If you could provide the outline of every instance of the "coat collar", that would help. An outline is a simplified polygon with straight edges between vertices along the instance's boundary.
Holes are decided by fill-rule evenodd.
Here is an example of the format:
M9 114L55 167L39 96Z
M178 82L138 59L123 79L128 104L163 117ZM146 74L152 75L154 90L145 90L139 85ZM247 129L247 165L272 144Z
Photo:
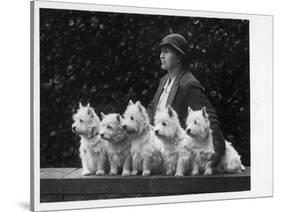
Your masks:
M157 91L155 95L156 102L154 110L155 110L158 103L159 99L164 87L166 82L168 78L168 74L166 74L162 79L160 82L160 84Z
M167 100L166 106L169 105L171 105L174 99L178 89L180 82L180 81L187 70L181 68L179 72L176 77L171 89L170 92L169 96ZM159 101L160 96L162 92L169 75L167 74L161 79L160 84L157 91L155 95L156 104L154 106L154 112L156 109L157 105Z
M171 105L172 105L172 103L174 99L178 89L180 82L181 79L185 73L185 71L182 67L179 72L176 76L175 80L170 91L170 93L167 100L166 106ZM167 78L165 81L166 83Z

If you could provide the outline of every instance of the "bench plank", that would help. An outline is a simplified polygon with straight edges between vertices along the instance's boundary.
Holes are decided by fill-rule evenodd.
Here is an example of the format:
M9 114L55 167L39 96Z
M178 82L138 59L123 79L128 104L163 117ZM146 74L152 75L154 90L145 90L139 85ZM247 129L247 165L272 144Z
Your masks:
M78 169L63 177L62 186L62 192L65 194L117 194L132 194L171 193L197 193L216 192L229 191L250 190L250 170L248 167L244 172L232 174L220 174L208 176L186 176L182 177L155 175L147 177L137 176L130 176L126 177L118 176L82 176L82 169Z
M119 198L145 196L177 195L184 194L208 193L219 192L242 191L250 190L250 169L248 166L244 172L232 174L220 174L208 176L198 175L200 176L188 176L180 177L159 175L155 175L147 177L139 176L130 176L126 177L118 176L93 176L82 176L82 169L75 168L41 169L41 178L40 182L41 194L41 200L46 201L52 201L51 195L62 195L55 201L71 201L71 200Z
M40 170L40 190L41 194L61 194L61 183L60 179L61 179L66 175L78 169L76 168L45 168Z
M42 168L44 169L40 169L40 179L60 179L66 175L78 169L79 168Z

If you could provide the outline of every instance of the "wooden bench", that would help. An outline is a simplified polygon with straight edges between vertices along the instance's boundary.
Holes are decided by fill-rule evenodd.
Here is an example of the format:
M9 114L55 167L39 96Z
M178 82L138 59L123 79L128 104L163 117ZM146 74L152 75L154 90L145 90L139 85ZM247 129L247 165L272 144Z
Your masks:
M250 190L250 169L248 166L244 172L235 174L221 174L209 176L186 176L182 177L168 176L161 176L157 175L148 177L136 176L130 176L126 177L118 176L81 176L82 169L78 168L44 168L40 170L40 193L41 191L40 202L70 201L81 200L106 199L111 198L139 197L188 194L205 193L243 191Z

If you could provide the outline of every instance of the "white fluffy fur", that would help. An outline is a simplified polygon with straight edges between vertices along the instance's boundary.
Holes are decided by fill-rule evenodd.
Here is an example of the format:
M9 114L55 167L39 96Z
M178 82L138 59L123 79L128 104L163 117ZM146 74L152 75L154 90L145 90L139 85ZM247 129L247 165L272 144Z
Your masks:
M124 114L122 121L122 126L127 132L131 141L132 170L131 175L136 175L141 171L143 176L148 176L153 173L157 173L161 172L162 164L163 160L162 158L160 149L161 147L160 143L155 140L155 136L153 132L152 128L149 123L149 119L146 111L139 101L134 104L131 99Z
M238 153L234 148L230 142L226 141L225 150L225 154L221 159L217 167L217 172L221 173L225 172L232 173L240 172L245 170L245 168L242 163L241 161L241 157Z
M192 140L192 148L194 155L192 175L196 175L202 173L205 175L209 175L213 174L213 171L211 158L214 153L214 148L213 143L212 132L210 128L210 122L208 118L208 114L206 112L206 108L196 111L193 111L189 106L188 111L188 116L186 122L186 131Z
M220 172L218 173L228 172L232 173L236 172L240 172L246 169L241 162L240 156L229 141L225 141L225 153L224 155L215 169L210 167L212 165L209 160L214 151L213 143L212 132L210 128L210 122L205 107L202 110L194 111L190 108L187 109L189 114L186 123L187 126L186 131L193 140L193 150L195 154L194 164L192 174L197 174L203 171L205 175L206 174L211 174L214 172Z
M170 175L183 176L189 172L192 166L192 158L191 145L190 147L191 142L189 138L185 133L181 126L176 112L169 105L168 108L161 110L157 110L154 120L154 131L155 135L159 138L162 144L162 154L164 161L164 168L166 175Z
M102 112L102 120L101 125L100 134L102 138L108 141L108 157L110 165L110 175L117 175L118 171L122 171L122 176L126 176L130 175L131 160L130 153L131 144L128 139L127 134L123 128L122 127L121 122L121 118L119 114L114 113L106 115L105 116Z
M105 174L106 152L107 146L107 142L100 137L98 133L100 128L100 121L93 108L89 104L84 108L80 102L79 104L79 108L77 112L73 117L74 123L72 124L72 128L73 132L79 135L81 139L80 142L80 156L82 164L82 175L91 175L89 174L103 175Z

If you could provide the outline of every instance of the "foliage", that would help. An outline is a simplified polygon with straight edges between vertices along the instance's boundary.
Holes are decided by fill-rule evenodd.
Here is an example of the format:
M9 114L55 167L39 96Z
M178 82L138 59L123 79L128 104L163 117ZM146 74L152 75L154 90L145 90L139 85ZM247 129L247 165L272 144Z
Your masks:
M189 41L189 68L206 89L206 94L217 111L225 138L232 142L241 154L244 164L250 165L250 109L249 78L249 20L243 20L186 17L134 14L110 13L68 10L40 9L40 16L40 139L40 161L41 167L57 167L80 166L78 154L79 138L71 132L72 114L76 112L79 100L84 104L90 102L98 113L123 112L129 100L140 100L145 106L152 99L157 89L160 77L166 73L160 69L159 52L156 46L164 36L172 32L181 33Z

